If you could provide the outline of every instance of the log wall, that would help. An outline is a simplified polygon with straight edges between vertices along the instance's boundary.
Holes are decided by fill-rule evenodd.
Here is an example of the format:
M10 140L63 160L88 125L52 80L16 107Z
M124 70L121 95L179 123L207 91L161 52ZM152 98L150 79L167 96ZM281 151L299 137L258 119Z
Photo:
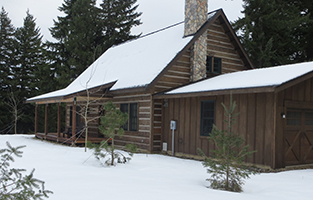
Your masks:
M164 75L156 84L155 86L154 93L156 93L171 89L185 84L189 83L190 77L190 50L189 50L180 58L179 58L177 62L173 65L170 68Z
M117 95L110 100L119 108L120 104L129 103L138 103L138 114L137 112L138 120L138 126L137 131L125 131L123 136L115 138L115 145L121 147L127 144L136 144L139 151L150 151L150 142L151 136L150 138L151 128L151 115L152 117L151 110L152 109L151 102L151 98L149 94L128 94L126 95ZM93 120L88 123L89 128L88 131L90 136L99 137L103 137L99 131L98 126L100 125L99 114L99 110L101 106L109 100L100 100L92 103L89 107L88 120ZM66 121L66 125L69 126L70 124L70 108L72 105L72 103L67 104ZM84 102L76 102L82 109L86 103ZM82 117L81 122L84 123L84 121Z
M234 46L229 38L226 34L219 20L216 20L210 27L207 32L207 52L208 56L212 56L217 57L222 59L222 73L228 73L237 71L246 70L246 69L239 55Z

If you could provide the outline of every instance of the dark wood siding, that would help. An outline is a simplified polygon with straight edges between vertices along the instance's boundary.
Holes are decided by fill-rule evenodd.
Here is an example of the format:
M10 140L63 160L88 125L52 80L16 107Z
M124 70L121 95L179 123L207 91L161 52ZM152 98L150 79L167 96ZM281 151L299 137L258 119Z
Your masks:
M168 107L163 107L163 133L162 142L166 142L168 145L168 150L172 151L172 136L170 128L169 129L170 120L177 120L177 129L175 132L175 152L185 154L197 155L197 148L202 149L206 155L210 155L210 150L215 149L214 145L209 143L206 137L200 136L201 101L208 100L215 100L215 123L218 128L222 129L227 127L224 121L224 111L221 104L222 102L227 106L230 100L229 95L222 95L224 96L208 97L198 97L174 99L168 99ZM247 159L247 162L264 165L272 166L274 155L274 110L274 93L260 93L258 94L241 94L233 95L233 99L237 104L236 112L241 112L234 127L234 131L239 132L245 138L250 150L258 150L251 158Z
M310 78L299 83L295 85L285 89L279 92L275 95L276 101L275 110L276 122L275 127L276 131L275 156L275 168L285 167L287 165L293 164L292 162L286 163L285 159L289 159L291 155L287 152L290 145L290 138L286 138L287 129L286 124L286 119L282 118L281 114L283 113L286 114L288 110L294 109L305 110L313 110L313 78Z

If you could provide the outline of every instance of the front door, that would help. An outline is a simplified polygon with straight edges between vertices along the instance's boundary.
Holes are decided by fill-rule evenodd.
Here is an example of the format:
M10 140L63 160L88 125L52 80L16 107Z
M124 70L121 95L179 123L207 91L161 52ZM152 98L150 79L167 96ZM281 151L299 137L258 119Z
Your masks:
M297 165L304 164L313 163L313 122L313 110L308 110L288 109L286 122L284 139L285 145L285 162L286 166L291 165Z

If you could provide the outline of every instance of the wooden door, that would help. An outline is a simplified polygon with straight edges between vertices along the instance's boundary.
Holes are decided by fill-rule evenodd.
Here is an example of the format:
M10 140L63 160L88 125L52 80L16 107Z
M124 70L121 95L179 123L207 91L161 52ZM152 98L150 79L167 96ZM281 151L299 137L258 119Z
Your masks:
M287 111L287 115L284 138L285 142L285 162L286 166L291 165L297 165L304 164L313 163L313 122L313 110L302 110L290 109Z

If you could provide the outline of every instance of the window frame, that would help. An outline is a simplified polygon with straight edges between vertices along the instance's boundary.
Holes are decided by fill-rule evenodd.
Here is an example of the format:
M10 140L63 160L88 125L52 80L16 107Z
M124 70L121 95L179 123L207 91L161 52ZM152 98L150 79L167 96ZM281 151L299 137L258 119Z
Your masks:
M128 115L128 119L126 123L121 127L125 130L124 131L134 132L138 131L138 121L139 123L138 116L138 103L123 103L121 104L120 105L120 109L123 113L127 113ZM127 107L127 111L126 109Z
M201 100L200 115L200 135L201 137L205 137L210 136L211 131L212 131L213 125L214 124L215 124L216 105L215 100L203 100L202 102ZM211 110L212 113L213 111L212 117L204 117L204 111L205 113L204 106L205 103L212 103L213 105L213 109L208 109L206 110ZM208 133L205 133L204 130L204 120L211 120L212 122L211 126L211 130Z
M220 58L212 56L207 56L206 71L207 73L220 74L222 73L222 58Z

